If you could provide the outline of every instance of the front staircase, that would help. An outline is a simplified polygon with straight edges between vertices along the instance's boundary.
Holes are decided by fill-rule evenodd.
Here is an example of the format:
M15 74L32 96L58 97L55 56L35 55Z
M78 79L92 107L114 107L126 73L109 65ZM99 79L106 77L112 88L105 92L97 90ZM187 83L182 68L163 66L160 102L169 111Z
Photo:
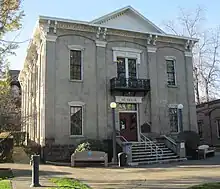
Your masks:
M118 143L120 138L121 144L124 144L129 143L130 147L130 156L131 156L129 164L130 165L132 166L149 164L158 163L165 163L181 161L186 160L186 158L179 158L179 156L173 151L166 146L165 143L157 140L151 140L142 134L141 135L141 141L139 142L131 142L125 141L127 140L120 136L118 136Z

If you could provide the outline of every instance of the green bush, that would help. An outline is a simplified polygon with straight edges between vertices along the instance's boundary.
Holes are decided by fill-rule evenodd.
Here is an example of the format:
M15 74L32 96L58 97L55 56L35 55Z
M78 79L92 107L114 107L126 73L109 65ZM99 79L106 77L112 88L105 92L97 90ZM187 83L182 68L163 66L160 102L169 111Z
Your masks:
M90 150L93 151L105 151L105 146L103 142L99 140L87 139L89 140L85 140L80 143L77 147L75 151L75 152L90 151Z
M11 137L11 133L9 132L3 132L1 133L0 134L0 162L12 162L13 145L13 137Z
M13 137L14 141L14 145L17 146L23 145L23 142L24 144L26 132L19 131L15 131L11 133Z

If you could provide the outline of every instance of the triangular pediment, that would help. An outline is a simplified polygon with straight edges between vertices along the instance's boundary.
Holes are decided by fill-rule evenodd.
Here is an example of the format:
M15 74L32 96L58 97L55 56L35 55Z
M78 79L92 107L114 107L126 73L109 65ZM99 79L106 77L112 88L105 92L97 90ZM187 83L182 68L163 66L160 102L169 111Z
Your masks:
M111 13L101 17L92 21L91 22L91 23L96 24L100 24L100 25L112 28L127 30L132 31L142 32L161 33L165 34L164 33L160 28L155 25L150 21L134 9L132 7L128 6L128 7L123 8Z

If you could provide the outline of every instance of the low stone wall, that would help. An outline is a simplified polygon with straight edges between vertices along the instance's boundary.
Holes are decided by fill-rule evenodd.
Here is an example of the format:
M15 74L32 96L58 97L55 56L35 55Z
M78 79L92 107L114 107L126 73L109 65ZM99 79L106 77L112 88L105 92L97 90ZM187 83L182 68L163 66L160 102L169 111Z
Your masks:
M48 161L65 162L70 162L71 160L71 156L74 151L76 147L75 145L57 145L53 144L51 145L47 145L44 147L43 148L43 159L44 161Z

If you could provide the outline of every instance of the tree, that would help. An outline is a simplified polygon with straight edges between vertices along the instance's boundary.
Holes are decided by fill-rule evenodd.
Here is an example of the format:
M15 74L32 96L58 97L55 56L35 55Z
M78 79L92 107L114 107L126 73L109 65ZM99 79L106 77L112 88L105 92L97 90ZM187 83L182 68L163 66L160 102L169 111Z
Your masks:
M13 32L19 30L21 27L21 20L24 15L24 13L25 12L21 11L21 0L1 0L0 3L0 72L7 60L7 56L10 55L14 54L14 49L18 48L18 44L15 40L17 36L16 35L12 41L10 41L4 40L5 35L11 32Z
M16 115L17 117L17 114L20 110L20 108L16 106L16 100L17 99L13 98L13 94L11 92L11 83L10 85L11 79L9 74L9 70L7 65L7 69L4 74L0 81L0 130L2 131L9 130L13 130L13 128L8 129L9 125L9 120L14 116Z
M180 9L180 14L176 20L168 21L165 25L166 29L171 32L177 35L184 35L193 38L198 38L199 42L194 46L193 51L193 64L194 84L196 101L199 105L204 98L200 92L205 92L205 101L208 101L216 96L216 89L218 85L218 79L217 79L220 74L219 63L219 54L218 56L219 48L219 28L213 29L203 28L205 19L203 10L200 6L197 9L192 11Z

